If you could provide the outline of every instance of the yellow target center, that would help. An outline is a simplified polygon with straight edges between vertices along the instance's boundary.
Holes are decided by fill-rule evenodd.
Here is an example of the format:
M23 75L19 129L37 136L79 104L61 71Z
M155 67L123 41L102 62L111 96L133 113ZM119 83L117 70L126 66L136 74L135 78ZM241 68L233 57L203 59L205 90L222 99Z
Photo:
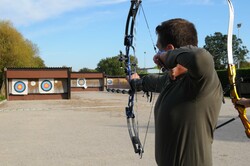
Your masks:
M23 86L21 85L19 85L17 86L18 90L21 90Z
M45 86L43 87L48 88L49 86L49 84L47 83L43 85Z

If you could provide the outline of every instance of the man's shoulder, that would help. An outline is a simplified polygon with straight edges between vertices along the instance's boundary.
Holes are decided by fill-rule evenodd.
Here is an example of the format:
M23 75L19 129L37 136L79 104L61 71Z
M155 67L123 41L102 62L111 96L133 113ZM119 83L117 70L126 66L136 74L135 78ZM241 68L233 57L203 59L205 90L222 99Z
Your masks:
M200 48L195 46L189 45L185 46L182 47L178 48L177 48L173 50L171 50L170 54L176 54L176 55L184 53L199 53L204 52L205 54L206 50L204 48Z
M203 48L191 45L186 45L188 46L184 46L177 49L178 50L186 51L187 52L192 52L190 51L194 52L198 52L202 51L207 52L207 50Z
M200 54L205 55L209 55L210 56L211 55L207 50L203 48L190 45L189 46L181 47L179 51L184 53L184 52L196 54L202 55Z

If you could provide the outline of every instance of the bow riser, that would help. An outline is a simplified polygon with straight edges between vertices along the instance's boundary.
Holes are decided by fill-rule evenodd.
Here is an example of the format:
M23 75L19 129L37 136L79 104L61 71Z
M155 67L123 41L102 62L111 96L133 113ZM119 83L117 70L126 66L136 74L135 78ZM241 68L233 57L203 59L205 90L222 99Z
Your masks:
M227 42L228 60L228 77L230 85L230 96L239 114L239 117L244 126L246 135L250 138L250 124L246 115L246 108L235 104L238 100L240 100L239 96L237 92L236 84L235 80L236 76L236 68L234 64L233 63L233 43L232 39L233 31L234 13L234 9L231 0L227 0L229 9L229 22L228 31Z
M234 64L229 64L228 67L228 72L229 82L231 86L230 91L230 96L232 100L233 103L237 103L235 102L241 99L239 97L238 95L235 81L236 75L236 68ZM240 118L243 125L245 129L245 132L248 138L250 138L250 124L247 117L246 112L246 108L242 106L238 105L235 105L235 107L237 110L239 114L239 118Z

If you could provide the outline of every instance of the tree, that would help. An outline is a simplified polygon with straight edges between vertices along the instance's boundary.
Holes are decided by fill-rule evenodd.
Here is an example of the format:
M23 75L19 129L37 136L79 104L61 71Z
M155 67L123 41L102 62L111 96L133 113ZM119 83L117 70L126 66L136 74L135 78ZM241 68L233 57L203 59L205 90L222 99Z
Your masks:
M238 62L237 67L240 68L250 68L250 63L248 62Z
M85 67L81 69L80 68L79 72L98 72L94 69L90 69Z
M222 35L222 33L218 32L217 32L213 34L215 35L206 36L205 40L205 44L203 47L210 52L213 56L215 64L215 68L218 69L225 69L225 68L228 63L227 52L227 35ZM246 59L248 52L249 52L247 48L245 48L247 47L242 45L242 40L237 38L236 35L233 35L233 47L234 63L236 64L242 62L247 62Z
M22 34L17 31L10 22L6 21L0 21L0 70L3 70L4 67L45 67L44 61L39 57L39 51L38 47L29 40L25 39L22 35Z
M125 68L125 64L119 61L120 56L125 56L123 55L117 55L117 56L105 58L106 59L101 59L99 63L97 65L96 71L100 72L104 72L106 75L115 76L125 76L126 74L124 70ZM131 56L131 60L132 72L133 70L135 65L133 64L136 64L137 60L134 56Z

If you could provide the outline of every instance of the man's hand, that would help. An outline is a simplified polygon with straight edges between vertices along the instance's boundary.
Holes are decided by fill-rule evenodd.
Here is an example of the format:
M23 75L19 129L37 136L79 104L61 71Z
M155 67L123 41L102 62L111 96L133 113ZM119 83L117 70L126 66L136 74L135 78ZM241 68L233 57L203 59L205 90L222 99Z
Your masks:
M131 75L131 80L136 79L140 79L140 76L136 73L135 73ZM129 81L129 77L128 76L126 77L127 81Z
M241 105L245 107L250 107L250 99L244 98L242 98L234 103L237 105Z
M165 72L167 68L165 67L164 63L163 63L165 58L163 57L165 57L165 53L167 52L163 51L159 51L153 58L154 63L156 64L159 69L161 69L162 72Z
M164 67L163 63L161 59L161 54L164 54L162 53L156 53L158 54L154 55L153 60L156 65L160 68Z
M131 75L131 81L129 82L131 89L131 90L133 93L137 91L138 92L142 90L142 79L140 79L140 76L136 73L135 73ZM128 82L129 80L128 75L126 78Z
M159 62L160 56L160 54L156 53L158 54L154 55L153 59L154 63L158 66L160 66Z

